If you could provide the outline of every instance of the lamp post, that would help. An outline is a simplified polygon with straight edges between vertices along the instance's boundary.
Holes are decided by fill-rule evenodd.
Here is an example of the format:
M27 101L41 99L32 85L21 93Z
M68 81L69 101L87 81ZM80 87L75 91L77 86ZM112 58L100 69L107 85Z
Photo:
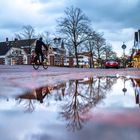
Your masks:
M122 47L123 51L123 66L125 69L125 53L126 45L123 43Z

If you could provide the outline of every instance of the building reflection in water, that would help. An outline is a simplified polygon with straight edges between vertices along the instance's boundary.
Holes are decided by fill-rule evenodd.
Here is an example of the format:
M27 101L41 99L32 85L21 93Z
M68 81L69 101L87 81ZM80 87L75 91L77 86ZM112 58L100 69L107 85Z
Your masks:
M30 93L30 91L28 94L28 92L22 95L16 97L16 101L17 99L20 104L23 100L24 102L26 98L27 100L26 101L28 102L24 103L25 110L28 112L30 112L34 111L35 108L33 104L34 104L33 101L36 100L40 102L41 103L43 103L43 99L49 94L51 93L49 92L53 89L52 88L48 86L46 87L41 87L34 90Z
M33 101L43 104L47 102L49 107L49 101L50 103L53 99L57 105L57 102L61 102L61 104L59 104L61 108L59 112L59 116L65 120L67 129L73 131L79 130L83 128L84 125L88 120L83 116L91 110L89 109L96 107L102 100L106 98L107 93L111 92L113 85L117 83L117 80L121 77L117 77L113 76L115 77L99 77L94 79L93 77L89 78L86 78L78 80L72 80L68 82L64 83L60 83L56 85L43 87L33 90L31 93L27 93L23 95L16 97L18 104L26 100L26 103L24 103L24 107L26 111L31 112L35 110L35 106L36 102ZM139 103L139 96L136 92L140 91L138 83L140 83L140 79L139 82L135 78L134 80L132 79L133 86L135 87L136 101L136 103ZM126 85L124 85L124 88L126 88ZM124 76L122 79L123 80ZM125 81L126 83L126 78Z
M136 78L132 79L134 90L135 88L135 97L136 105L137 103L140 107L140 79Z

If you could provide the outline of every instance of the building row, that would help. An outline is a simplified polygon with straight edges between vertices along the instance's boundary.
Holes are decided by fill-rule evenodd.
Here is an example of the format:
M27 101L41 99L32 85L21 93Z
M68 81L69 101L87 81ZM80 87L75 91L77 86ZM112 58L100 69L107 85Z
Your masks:
M20 40L16 39L13 41L9 41L7 37L6 40L4 42L0 42L0 64L11 65L20 64L18 65L27 64L31 64L31 60L33 51L34 51L36 42L37 39L30 39ZM49 46L49 51L48 56L49 64L52 65L62 65L64 64L63 57L64 57L66 52L64 46L62 42L58 48L54 46Z
M7 40L9 39L7 37L6 40L4 42L0 42L0 64L7 65L13 65L17 64L18 65L27 64L31 64L32 53L35 48L36 40L37 40L36 38L32 39L23 39L21 40L15 39L11 41ZM72 56L67 56L63 41L62 41L60 37L58 42L55 41L59 39L55 38L54 37L54 42L56 42L56 45L54 44L53 43L50 47L49 45L48 61L49 65L54 66L68 66L73 67L75 64L76 66L76 59ZM134 33L134 45L132 49L132 66L136 68L140 68L140 30L138 30L138 31ZM79 64L83 66L83 65L87 65L89 66L90 59L89 54L88 52L84 52L79 54L78 53L79 60Z

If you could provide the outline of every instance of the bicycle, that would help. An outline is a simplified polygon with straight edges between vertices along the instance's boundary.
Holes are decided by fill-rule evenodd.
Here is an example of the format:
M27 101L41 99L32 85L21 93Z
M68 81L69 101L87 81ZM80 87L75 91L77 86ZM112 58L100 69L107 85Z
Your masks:
M40 65L41 66L45 69L49 68L48 67L48 60L46 56L45 54L44 57L45 55L44 60L41 64L40 58L41 60L40 56L41 57L40 55L38 60L36 60L36 54L33 54L32 57L32 62L31 60L32 64L32 65L35 70L39 69Z

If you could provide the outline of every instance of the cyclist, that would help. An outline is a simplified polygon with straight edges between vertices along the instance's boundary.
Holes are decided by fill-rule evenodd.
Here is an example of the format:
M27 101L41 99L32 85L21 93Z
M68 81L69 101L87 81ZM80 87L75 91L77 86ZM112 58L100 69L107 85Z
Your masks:
M35 50L36 56L35 61L36 63L38 59L40 63L39 55L40 57L41 55L41 63L43 63L44 59L43 50L42 52L42 48L43 46L46 50L47 52L48 50L48 45L47 47L43 41L42 42L42 37L40 37L36 42Z

